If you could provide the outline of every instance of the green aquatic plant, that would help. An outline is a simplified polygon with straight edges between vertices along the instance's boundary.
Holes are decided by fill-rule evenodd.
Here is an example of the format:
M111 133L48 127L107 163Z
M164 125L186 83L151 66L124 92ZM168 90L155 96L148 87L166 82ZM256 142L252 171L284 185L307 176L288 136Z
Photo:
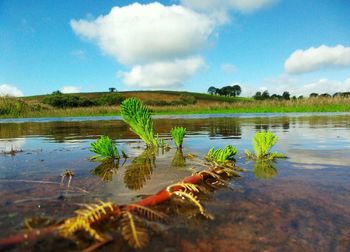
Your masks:
M270 149L277 143L278 139L279 138L270 131L264 131L264 130L260 132L256 132L255 137L254 135L253 142L254 154L249 151L250 150L245 150L245 153L249 159L259 159L272 160L276 158L285 158L287 157L283 154L276 152L270 152Z
M221 165L226 163L231 160L234 160L234 156L236 155L237 151L237 149L231 145L226 145L223 150L220 148L216 150L213 148L210 149L206 155L205 158L208 162L211 162L216 163Z
M177 149L171 163L173 167L182 167L186 166L186 160L183 154L183 153L182 149Z
M182 127L175 127L171 129L171 135L177 147L178 148L182 148L183 141L184 137L186 134L186 128Z
M121 107L121 114L124 121L130 126L130 130L139 136L145 143L149 147L158 147L158 141L155 134L154 125L151 117L151 113L147 107L139 100L135 98L128 98L122 102Z
M256 160L256 161L254 165L253 173L254 173L256 178L259 179L270 179L276 176L278 172L277 171L276 167L274 165L274 161L270 160Z
M90 157L90 160L105 161L103 160L112 159L119 159L120 157L119 152L117 146L113 144L111 139L107 136L102 136L95 142L91 143L91 146L90 151L91 151L98 155Z

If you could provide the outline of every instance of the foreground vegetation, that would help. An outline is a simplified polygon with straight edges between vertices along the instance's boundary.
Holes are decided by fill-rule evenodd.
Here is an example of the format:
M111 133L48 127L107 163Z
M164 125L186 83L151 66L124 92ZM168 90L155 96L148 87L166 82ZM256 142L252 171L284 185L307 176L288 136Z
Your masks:
M215 96L204 94L189 93L165 91L157 92L124 92L122 96L129 97L136 97L143 101L150 109L153 114L204 114L209 113L213 114L218 113L266 113L279 112L283 113L292 112L350 112L350 97L315 97L299 99L281 100L277 99L267 100L256 100L248 98L226 97ZM35 98L31 97L19 99L18 98L0 97L0 117L4 118L37 117L104 116L120 115L120 105L109 105L110 100L117 99L121 101L122 99L111 96L102 96L99 105L89 106L66 107L62 106L56 107L42 102L47 97ZM83 99L92 99L90 94L83 94L80 102L87 101Z

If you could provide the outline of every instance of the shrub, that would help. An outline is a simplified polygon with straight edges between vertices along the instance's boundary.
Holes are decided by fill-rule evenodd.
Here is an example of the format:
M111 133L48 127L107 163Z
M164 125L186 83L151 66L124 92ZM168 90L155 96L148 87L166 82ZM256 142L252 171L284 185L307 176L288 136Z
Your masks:
M94 101L89 100L78 96L70 95L57 94L53 94L44 98L43 103L46 104L50 105L54 107L61 108L83 107L95 106L97 103Z
M184 103L185 104L194 104L198 101L197 100L194 96L183 94L181 95L180 96L180 101Z
M100 97L97 101L98 104L101 105L105 105L109 106L114 105L120 105L125 99L126 98L116 93L109 93L111 94L106 94Z

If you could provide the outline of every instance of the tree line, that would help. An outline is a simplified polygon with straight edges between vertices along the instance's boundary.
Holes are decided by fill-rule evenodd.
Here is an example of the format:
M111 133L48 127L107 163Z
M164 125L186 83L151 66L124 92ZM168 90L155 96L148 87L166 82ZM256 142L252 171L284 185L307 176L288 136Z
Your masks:
M235 97L240 95L242 90L241 91L241 87L238 85L234 85L232 86L225 86L221 88L217 88L213 86L209 87L208 91L207 92L212 95L228 96L232 96Z

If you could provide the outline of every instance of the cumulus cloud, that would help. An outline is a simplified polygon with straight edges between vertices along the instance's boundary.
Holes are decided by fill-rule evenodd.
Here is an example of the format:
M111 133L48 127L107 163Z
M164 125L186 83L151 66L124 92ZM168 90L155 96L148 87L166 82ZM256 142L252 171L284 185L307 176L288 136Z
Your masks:
M215 21L205 15L179 5L165 6L159 3L143 4L136 3L123 7L113 7L109 14L101 16L94 20L71 20L70 24L76 34L82 37L96 41L103 52L114 57L120 63L128 66L172 59L192 54L204 46L215 27Z
M304 82L285 74L273 78L267 79L264 82L264 90L268 90L270 94L281 94L285 91L289 91L291 95L295 95L297 96L301 95L308 96L312 93L316 93L321 94L326 93L333 94L337 92L350 92L350 78L343 80L332 80L325 78L321 78L317 80L310 82Z
M130 86L136 87L149 88L156 88L173 87L178 86L182 84L183 80L188 78L196 72L204 67L205 67L205 61L200 57L192 57L185 59L179 59L171 61L163 61L142 65L137 65L132 68L130 72L120 72L118 76L122 77L124 83Z
M12 85L7 84L3 84L1 85L0 86L0 96L12 96L17 97L22 96L24 95L22 91L16 87Z
M219 9L224 10L229 10L231 9L236 10L242 12L252 12L267 6L269 6L274 3L278 1L276 0L181 0L181 3L185 6L189 6L189 7L201 10L205 10L210 11Z
M75 86L65 86L63 87L59 90L63 93L79 93L81 91L81 87Z
M229 74L234 73L238 70L237 69L235 65L228 63L224 63L226 64L222 64L220 67L222 71Z
M285 62L285 70L289 73L294 74L298 74L316 71L321 69L328 68L333 68L350 66L350 47L346 47L342 45L338 45L334 47L330 47L323 45L317 48L313 47L306 50L297 50L291 54L289 58Z

